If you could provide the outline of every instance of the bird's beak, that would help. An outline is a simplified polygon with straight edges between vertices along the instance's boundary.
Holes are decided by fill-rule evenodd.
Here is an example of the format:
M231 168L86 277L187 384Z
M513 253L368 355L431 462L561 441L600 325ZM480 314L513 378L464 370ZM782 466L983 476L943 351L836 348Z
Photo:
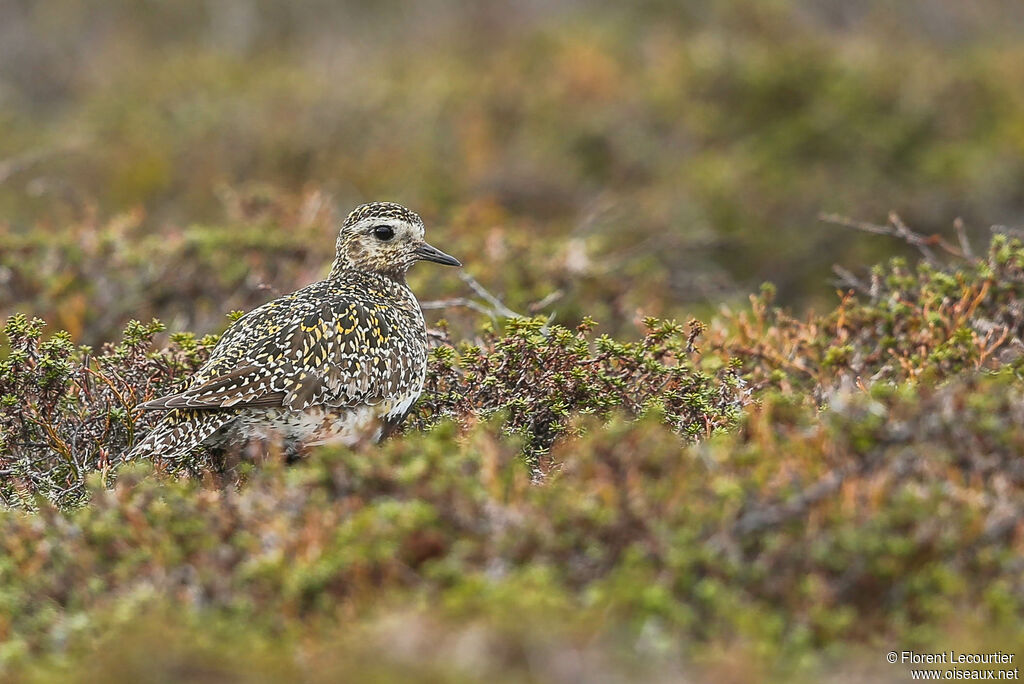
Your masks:
M417 259L429 261L445 265L456 266L462 266L461 262L455 258L445 253L426 243L424 243L413 251Z

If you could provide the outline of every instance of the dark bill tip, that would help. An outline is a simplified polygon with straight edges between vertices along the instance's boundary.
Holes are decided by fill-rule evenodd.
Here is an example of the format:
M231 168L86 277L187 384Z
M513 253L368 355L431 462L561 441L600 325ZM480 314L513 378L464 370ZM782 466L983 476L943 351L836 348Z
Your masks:
M460 261L428 244L424 243L423 245L417 248L414 252L418 259L434 262L440 264L458 267L462 265Z

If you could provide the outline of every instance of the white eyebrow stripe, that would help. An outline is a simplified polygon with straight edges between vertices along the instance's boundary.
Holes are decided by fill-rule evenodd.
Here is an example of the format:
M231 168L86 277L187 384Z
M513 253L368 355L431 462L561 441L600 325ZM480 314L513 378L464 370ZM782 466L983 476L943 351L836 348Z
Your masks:
M397 229L403 226L411 225L409 223L400 219L383 218L373 219L372 217L359 222L351 229L355 232L370 232L374 229L381 226L388 226Z

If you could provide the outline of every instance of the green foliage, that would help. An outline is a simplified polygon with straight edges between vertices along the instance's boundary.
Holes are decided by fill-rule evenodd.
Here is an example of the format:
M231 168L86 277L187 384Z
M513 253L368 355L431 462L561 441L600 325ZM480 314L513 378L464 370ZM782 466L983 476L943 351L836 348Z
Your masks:
M595 333L590 319L573 331L542 318L508 320L456 345L441 337L431 355L426 390L404 433L363 451L313 449L304 462L209 460L199 453L192 469L203 477L175 481L120 457L144 428L134 405L173 386L202 362L217 338L175 333L166 349L154 344L164 325L134 321L97 355L24 315L11 316L4 329L9 350L0 364L0 464L6 511L0 512L0 671L47 678L74 670L133 673L137 649L149 649L149 615L167 613L175 641L156 666L173 669L183 659L248 672L235 654L251 647L273 672L309 673L291 654L325 672L354 671L424 679L417 662L442 679L469 676L451 649L471 629L481 630L472 670L524 682L544 654L583 648L583 671L637 672L639 653L649 675L679 678L683 661L710 678L817 678L836 662L888 646L929 649L942 642L961 649L967 625L986 625L987 643L1021 644L1019 559L1024 421L1019 334L1024 245L997 235L985 256L910 266L902 259L873 270L863 292L846 292L834 310L800 322L773 305L770 286L710 329L647 318L642 339L626 342ZM383 635L420 644L403 656L371 658ZM232 633L212 652L194 644L208 624L212 634ZM109 663L88 654L113 648Z
M751 309L730 316L713 341L714 346L742 363L745 375L757 387L768 386L820 396L820 390L847 382L870 386L880 383L936 383L966 372L1020 365L1024 329L1020 303L1024 298L1024 246L1019 239L995 235L985 256L973 259L957 258L947 264L922 262L912 267L900 258L872 270L869 281L843 295L840 304L828 314L797 320L772 303L770 292L752 300Z
M468 424L502 413L508 418L503 431L520 435L527 460L541 470L550 465L545 456L557 437L572 433L571 418L579 413L608 417L615 410L637 416L656 410L681 435L691 440L734 426L749 395L741 378L727 366L705 372L689 356L696 357L695 340L702 327L694 321L687 336L676 323L648 319L648 335L638 343L618 343L606 337L590 339L591 322L572 332L539 319L508 320L506 334L488 332L473 345L439 346L431 356L425 393L410 427L423 429L449 416ZM0 371L0 436L6 448L0 459L5 478L0 479L0 498L9 505L30 505L31 497L42 496L62 507L86 502L85 483L90 473L98 470L104 481L115 477L130 446L161 414L136 410L135 405L170 391L205 360L217 338L176 333L167 349L151 350L153 338L165 328L159 321L128 323L121 344L105 345L100 355L73 348L65 331L43 340L43 321L14 315L5 327L11 350ZM226 470L239 464L234 455L213 460L200 451L186 467L192 472Z
M90 505L62 513L46 506L32 516L11 511L0 516L0 583L8 668L28 666L35 654L58 654L67 642L87 649L114 620L131 621L169 601L184 613L171 622L188 626L193 619L243 625L246 639L328 634L334 628L364 629L398 606L430 606L398 632L417 629L418 620L440 621L443 631L459 632L466 620L483 620L493 629L522 640L534 621L546 621L561 644L582 628L589 639L637 638L662 657L708 653L731 644L747 644L752 653L774 654L775 667L818 668L826 664L806 657L844 643L933 647L949 625L973 619L1020 637L1018 615L1024 608L1015 549L1020 512L1011 495L1024 485L1013 466L1024 444L1019 379L1004 373L955 382L939 390L836 394L822 421L787 420L789 401L768 395L740 434L716 437L702 446L685 447L657 415L636 421L619 418L556 445L553 457L561 466L542 486L535 485L516 445L499 436L500 424L483 423L463 435L449 423L387 442L371 452L319 451L295 468L268 464L240 489L158 480L145 467L124 470L111 490L94 480ZM497 667L496 655L483 652L483 668ZM513 657L514 668L525 667L526 654Z
M706 437L734 425L748 396L743 382L729 365L708 373L690 358L698 357L693 343L703 327L696 321L691 322L689 334L673 321L646 320L647 333L640 342L618 342L606 336L587 339L594 323L587 320L574 331L536 319L510 319L501 333L492 330L473 343L439 347L432 356L424 394L413 427L425 427L443 416L486 418L499 412L506 417L505 430L522 436L527 454L535 458L544 455L557 438L572 430L568 418L578 414L605 416L616 410L636 417L656 410L675 431L691 440Z
M43 338L44 321L19 315L10 316L3 330L10 351L0 362L0 503L34 509L40 497L60 507L78 505L87 501L86 478L96 471L104 482L115 477L123 453L158 416L139 416L135 405L169 391L203 362L217 339L212 337L197 341L191 335L176 335L170 347L155 353L150 350L154 336L165 328L158 320L146 324L130 320L119 344L106 344L97 355L88 347L75 348L67 331L58 331L47 338Z

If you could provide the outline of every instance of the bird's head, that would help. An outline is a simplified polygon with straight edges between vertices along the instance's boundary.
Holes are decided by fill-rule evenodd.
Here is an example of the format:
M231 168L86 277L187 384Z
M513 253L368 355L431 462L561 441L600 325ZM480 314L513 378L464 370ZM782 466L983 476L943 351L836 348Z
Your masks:
M424 239L424 224L418 215L401 205L389 202L375 202L362 205L353 210L344 221L336 243L336 258L332 267L331 276L336 275L345 270L355 270L384 274L401 280L410 266L417 261L423 260L453 266L462 266L458 260L426 243Z

